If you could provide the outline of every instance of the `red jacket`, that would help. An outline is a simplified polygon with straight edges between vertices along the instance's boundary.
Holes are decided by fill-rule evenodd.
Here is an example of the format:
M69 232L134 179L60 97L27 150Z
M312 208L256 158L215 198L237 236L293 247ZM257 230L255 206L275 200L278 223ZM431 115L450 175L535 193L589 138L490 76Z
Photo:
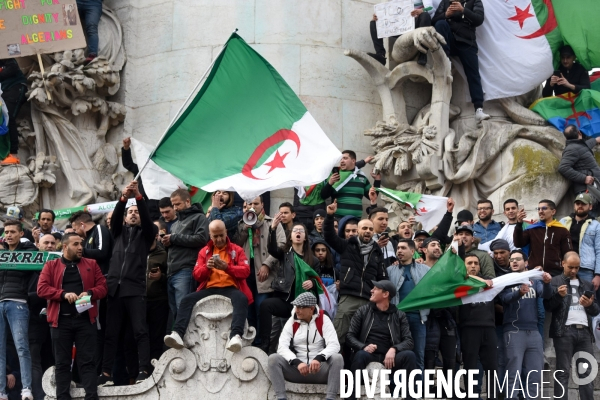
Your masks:
M38 297L48 300L47 311L47 321L54 327L58 327L59 310L63 292L62 285L62 280L66 267L61 258L47 262L44 266L40 274L37 289ZM105 297L108 291L105 277L96 261L88 258L82 258L78 264L79 273L82 279L84 291L92 291L91 301L102 299ZM91 323L95 323L99 308L95 305L88 311Z
M248 298L248 304L253 304L253 297L251 291L246 282L246 278L250 275L250 268L249 263L243 249L239 246L233 243L227 237L227 246L226 251L230 256L230 260L226 272L235 279L238 287ZM207 266L208 257L212 257L214 245L211 239L205 247L200 250L196 264L193 271L193 278L200 283L198 291L205 287L209 279L211 271Z

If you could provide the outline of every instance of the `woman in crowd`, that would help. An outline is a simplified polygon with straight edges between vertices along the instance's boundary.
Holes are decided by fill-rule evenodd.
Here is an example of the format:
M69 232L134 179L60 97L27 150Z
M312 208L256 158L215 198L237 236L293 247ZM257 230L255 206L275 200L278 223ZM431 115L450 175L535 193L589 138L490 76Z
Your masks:
M222 191L216 191L212 196L212 203L207 212L207 216L209 223L215 220L222 220L225 224L229 239L232 241L236 233L238 222L242 219L243 213L242 208L234 204L234 192Z

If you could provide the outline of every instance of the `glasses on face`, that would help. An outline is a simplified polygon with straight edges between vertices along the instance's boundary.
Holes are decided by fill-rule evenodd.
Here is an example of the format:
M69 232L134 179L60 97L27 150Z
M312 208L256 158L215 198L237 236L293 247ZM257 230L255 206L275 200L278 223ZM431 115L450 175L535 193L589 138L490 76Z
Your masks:
M543 207L537 207L536 210L539 211L545 211L549 209L549 207L545 206L541 206Z
M295 228L297 229L293 229L292 232L295 233L305 233L305 230L301 228Z
M515 258L511 258L510 257L509 262L516 262L523 261L523 258L521 257L513 257Z
M418 239L414 239L414 242L419 242L420 243L424 241L424 239L422 238Z
M493 208L491 207L480 207L476 209L478 210L476 211L485 211L490 210Z

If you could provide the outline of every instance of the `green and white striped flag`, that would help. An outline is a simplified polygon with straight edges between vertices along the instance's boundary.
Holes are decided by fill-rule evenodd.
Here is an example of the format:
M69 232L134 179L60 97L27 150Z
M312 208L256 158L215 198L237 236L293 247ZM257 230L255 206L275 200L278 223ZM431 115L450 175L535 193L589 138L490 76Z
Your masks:
M63 255L59 252L22 251L0 251L0 270L10 270L33 271L41 271L46 262L59 258Z
M448 198L439 196L425 195L417 193L397 191L386 188L377 188L376 190L384 194L397 202L405 204L412 208L415 214L415 220L421 223L424 230L428 231L432 229L440 222L447 210L447 202Z

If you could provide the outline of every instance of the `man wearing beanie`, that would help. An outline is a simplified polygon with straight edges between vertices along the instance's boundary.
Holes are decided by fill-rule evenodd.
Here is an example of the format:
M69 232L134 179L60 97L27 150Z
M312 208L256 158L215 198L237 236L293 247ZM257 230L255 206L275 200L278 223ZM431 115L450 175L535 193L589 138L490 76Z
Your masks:
M324 241L323 227L323 223L325 219L326 213L325 209L317 209L313 214L313 221L314 229L310 232L309 236L309 240L312 245L312 242L319 239Z

